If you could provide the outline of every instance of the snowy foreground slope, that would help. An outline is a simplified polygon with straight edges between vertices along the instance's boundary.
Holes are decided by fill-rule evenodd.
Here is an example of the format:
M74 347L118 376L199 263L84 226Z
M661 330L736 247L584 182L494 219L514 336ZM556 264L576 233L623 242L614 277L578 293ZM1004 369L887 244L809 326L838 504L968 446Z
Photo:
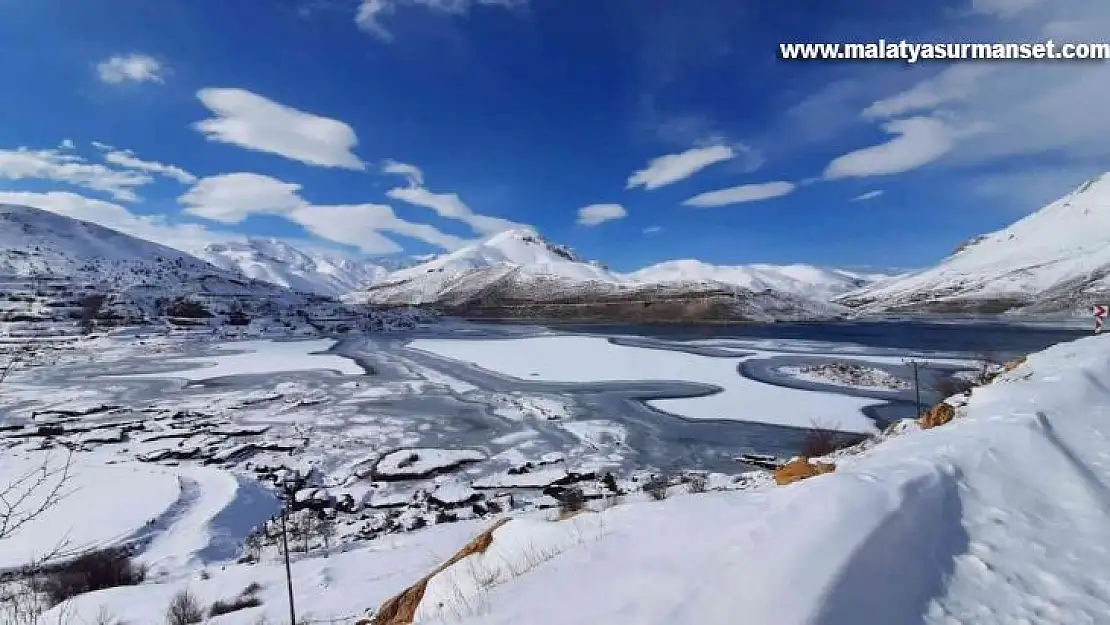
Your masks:
M837 301L865 311L1000 312L1010 311L1047 312L1089 312L1091 304L1110 302L1110 174L1105 174L1084 184L1068 195L1004 229L974 239L936 266L923 271L880 283L845 295Z
M631 302L719 297L746 303L755 310L755 319L763 312L770 318L826 315L839 309L826 303L831 297L873 282L878 276L828 270L802 265L778 267L767 265L719 267L691 260L671 261L629 274L615 273L594 262L586 261L564 246L550 244L533 231L522 229L502 232L486 240L405 269L384 275L362 292L349 296L355 301L383 304L437 305L466 312L481 308L507 309L548 305L581 306L599 302ZM550 310L534 314L552 315Z
M746 491L687 494L678 486L664 502L631 497L599 512L585 512L557 522L551 511L519 515L493 531L491 543L431 578L416 611L416 623L530 624L729 625L740 623L847 625L937 623L1102 623L1110 612L1110 390L1110 337L1093 337L1049 348L972 392L951 423L923 432L908 423L859 447L834 454L836 472L783 487L761 486ZM436 527L328 557L298 558L292 566L299 617L348 623L432 571L484 527L480 523L465 522ZM138 586L112 589L80 596L64 609L90 621L102 608L131 623L160 623L171 595L187 586L204 604L234 595L251 582L259 582L262 605L215 617L209 623L250 625L265 614L271 623L286 622L285 590L280 562L270 557L260 564L211 567L203 578L186 568Z

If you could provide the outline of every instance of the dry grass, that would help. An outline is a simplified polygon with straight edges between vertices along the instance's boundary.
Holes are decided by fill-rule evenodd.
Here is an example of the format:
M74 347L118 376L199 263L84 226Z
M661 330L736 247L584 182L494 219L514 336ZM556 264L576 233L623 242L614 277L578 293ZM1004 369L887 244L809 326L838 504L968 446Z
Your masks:
M955 416L955 407L943 402L934 406L919 417L918 422L922 429L929 429L949 423Z
M797 458L775 470L773 476L778 485L783 486L806 479L835 471L836 465L832 463L823 463L811 462L806 458Z

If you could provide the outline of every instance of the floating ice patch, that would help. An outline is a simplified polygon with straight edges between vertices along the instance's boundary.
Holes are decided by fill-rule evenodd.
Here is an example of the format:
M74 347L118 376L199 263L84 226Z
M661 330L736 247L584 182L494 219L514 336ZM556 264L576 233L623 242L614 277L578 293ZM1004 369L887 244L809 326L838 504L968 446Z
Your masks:
M322 354L337 343L329 339L300 341L246 341L221 344L220 349L242 352L201 357L170 359L168 363L187 367L178 371L149 373L125 374L113 377L142 378L182 378L193 381L238 375L261 375L288 372L318 370L331 370L346 375L361 375L365 373L353 360L332 354Z

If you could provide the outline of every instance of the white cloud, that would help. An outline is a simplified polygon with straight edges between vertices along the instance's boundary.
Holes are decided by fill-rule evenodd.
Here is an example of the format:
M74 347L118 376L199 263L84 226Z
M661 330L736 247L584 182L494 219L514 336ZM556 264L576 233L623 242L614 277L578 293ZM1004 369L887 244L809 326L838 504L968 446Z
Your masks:
M423 173L417 166L400 162L391 159L387 159L383 162L382 169L382 173L398 175L405 177L410 185L414 187L422 186L424 183Z
M352 151L358 143L355 131L346 123L288 107L246 90L234 88L205 88L196 95L216 116L193 125L210 140L227 143L253 150L274 154L311 165L361 170L365 168L364 164Z
M398 187L388 190L386 195L391 198L434 211L440 217L460 221L466 224L476 233L482 235L491 235L503 231L527 226L505 219L475 213L456 193L435 193L424 186L424 176L422 170L414 165L387 159L382 166L382 172L406 177L408 187Z
M627 216L627 212L622 205L609 203L607 204L596 204L583 207L578 210L578 218L577 223L586 226L596 226L608 221L617 220Z
M197 250L207 244L242 239L242 235L224 232L212 231L199 224L173 223L160 216L137 216L120 205L67 192L52 191L44 193L24 192L0 192L0 204L23 205L90 222L139 238L155 242L187 252Z
M299 195L300 185L281 181L268 176L251 173L229 173L202 179L178 199L188 213L210 220L229 224L240 223L253 214L268 214L285 215L306 203Z
M648 191L683 180L711 165L734 158L737 154L731 147L723 145L713 145L693 148L681 153L662 156L652 159L645 168L636 172L628 179L626 188L642 187Z
M740 203L760 201L784 196L790 194L796 189L796 185L790 182L781 181L767 183L743 185L700 194L683 202L683 205L698 207L716 207Z
M1002 67L996 64L972 64L953 64L934 77L920 82L909 89L875 102L865 109L862 114L865 119L875 119L888 118L933 109L941 105L964 100L976 92L979 84L988 74Z
M858 202L871 200L876 199L884 195L884 190L872 190L855 197L852 201Z
M957 133L945 123L937 119L928 117L918 117L888 122L882 126L886 132L896 136L888 142L854 151L834 159L825 170L825 178L829 180L897 174L915 169L937 160L953 148Z
M0 149L0 179L18 180L33 179L65 183L109 194L118 201L136 201L140 199L134 190L154 181L147 173L114 169L102 165L89 163L79 156L54 149L36 150L21 147L14 150Z
M473 6L497 6L509 9L520 7L528 4L528 0L361 0L357 10L355 20L358 27L383 41L391 41L394 35L381 24L381 18L396 12L398 6L413 6L448 14L461 15L468 13Z
M384 231L420 240L443 249L451 250L466 245L468 241L442 232L430 225L409 222L397 217L390 206L376 204L325 206L302 206L293 211L289 217L316 235L337 242L356 246L366 253L377 254L395 253L402 250L401 246L380 233Z
M491 235L503 231L522 227L522 225L506 219L474 213L456 193L435 193L423 187L392 188L387 193L388 197L421 207L431 209L441 217L460 221L468 225L474 232L484 235Z
M658 233L662 231L662 228L659 226L651 226L643 229L643 234L650 235Z
M1064 170L1079 171L1110 158L1110 62L1041 63L1000 62L984 64L954 64L935 74L920 64L906 71L924 75L918 83L877 99L863 110L862 118L903 125L891 133L900 135L888 144L856 152L850 160L839 160L831 173L846 176L856 169L861 173L896 173L934 162L957 167L983 167L1035 174L1045 158ZM957 15L950 32L932 38L959 41L1034 41L1052 39L1058 42L1101 41L1110 26L1110 4L1102 0L967 0L971 15ZM891 160L885 165L876 161L885 153Z
M163 83L165 79L166 68L160 61L148 55L140 54L130 54L110 58L98 64L96 68L99 77L102 82L110 84L118 84L126 82L152 82Z
M356 246L366 253L390 253L402 250L399 245L381 233L388 232L420 240L434 246L450 250L466 244L466 240L441 232L432 225L409 222L397 217L390 206L374 204L329 205L313 205L300 196L301 185L254 173L231 173L202 179L178 199L187 213L221 223L240 223L251 215L262 214L278 215L305 228L316 235L337 243Z
M62 141L58 147L61 151L62 150L70 151L75 149L75 144L72 140L67 138Z
M179 167L152 161L148 161L138 158L133 151L115 149L100 143L97 147L105 151L104 160L109 163L126 169L164 176L175 180L183 184L191 184L197 181L197 177Z

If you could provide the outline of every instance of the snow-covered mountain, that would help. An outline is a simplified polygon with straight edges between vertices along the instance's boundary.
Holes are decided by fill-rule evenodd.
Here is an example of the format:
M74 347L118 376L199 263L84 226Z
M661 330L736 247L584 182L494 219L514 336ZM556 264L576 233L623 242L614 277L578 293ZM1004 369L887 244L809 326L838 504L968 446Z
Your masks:
M934 267L846 294L837 300L865 312L896 311L999 313L1009 311L1036 312L1087 312L1092 304L1110 302L1110 174L1105 174L1084 184L1068 195L1004 229L973 239Z
M629 274L616 273L597 263L584 260L568 248L550 243L531 230L519 229L500 233L490 238L403 270L389 273L361 293L352 294L351 300L383 305L415 305L434 304L451 309L496 308L561 305L587 306L602 302L644 302L717 297L730 298L746 310L745 318L790 318L834 314L838 307L827 304L829 298L868 283L874 276L827 270L801 265L778 267L763 265L732 267L716 267L695 261L677 261L654 266ZM553 312L547 309L535 314L540 317Z
M250 325L256 321L286 326L320 326L318 320L334 321L352 328L373 316L319 295L301 293L216 266L178 250L133 237L98 225L25 206L0 205L0 310L0 323L74 322L89 315L106 324L141 323L163 318L186 319L190 325Z
M687 259L664 262L627 274L626 278L633 282L649 284L712 282L736 286L755 291L771 290L803 296L824 301L889 277L883 274L850 272L836 269L828 269L802 264L780 266L764 264L757 264L734 266L717 266L694 260Z
M543 297L548 289L558 291L563 288L583 288L602 291L616 290L622 281L603 267L583 260L567 248L549 243L532 230L516 229L499 233L483 241L433 258L426 262L388 274L371 285L365 292L353 295L355 299L382 304L424 304L465 301L498 285L515 284L537 286L536 298ZM541 283L546 285L546 290L540 291Z
M296 291L321 294L336 297L357 290L389 273L387 268L369 261L356 260L338 255L316 252L308 253L277 239L252 238L244 242L232 242L208 245L196 252L198 257L220 268L241 273L249 277L289 288Z

